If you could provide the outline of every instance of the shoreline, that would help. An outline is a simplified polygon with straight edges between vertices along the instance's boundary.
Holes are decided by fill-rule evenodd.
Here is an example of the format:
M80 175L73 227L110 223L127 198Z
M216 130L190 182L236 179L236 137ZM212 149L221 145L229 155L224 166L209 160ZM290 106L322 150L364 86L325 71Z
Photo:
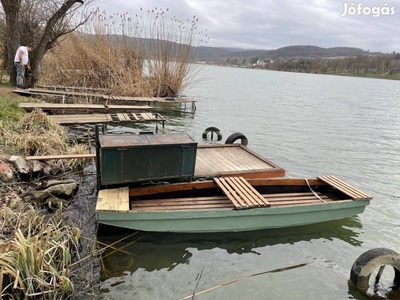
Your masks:
M93 160L84 169L81 173L71 177L79 182L79 190L70 204L63 213L63 217L66 221L70 220L81 229L81 236L79 240L79 247L80 251L76 254L78 261L73 266L71 270L71 278L74 288L74 299L78 300L97 299L103 299L102 295L99 289L100 281L101 265L97 247L97 223L95 214L95 210L97 198L96 173L96 167Z

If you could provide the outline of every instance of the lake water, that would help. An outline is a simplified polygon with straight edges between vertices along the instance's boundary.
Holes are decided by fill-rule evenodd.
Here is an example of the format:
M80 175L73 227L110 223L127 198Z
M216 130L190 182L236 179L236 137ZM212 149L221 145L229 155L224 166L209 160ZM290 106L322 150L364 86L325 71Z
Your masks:
M159 112L167 117L165 132L188 132L198 143L204 143L201 137L204 130L210 126L218 127L223 135L222 143L233 132L242 132L248 139L250 148L284 168L291 177L308 176L335 175L374 197L363 214L338 221L287 229L258 231L249 233L192 235L175 234L139 233L115 244L117 248L124 247L122 251L105 256L101 289L111 299L180 299L204 291L193 299L367 299L348 284L351 267L359 255L372 248L385 247L400 252L400 185L400 81L383 80L204 66L200 73L203 79L184 94L198 100L195 113L165 107ZM133 233L119 230L99 232L99 238L109 244L124 238ZM136 131L140 129L114 128L115 131ZM378 292L386 298L390 298L383 289ZM274 269L281 269L272 273L263 273ZM144 129L155 130L149 124Z

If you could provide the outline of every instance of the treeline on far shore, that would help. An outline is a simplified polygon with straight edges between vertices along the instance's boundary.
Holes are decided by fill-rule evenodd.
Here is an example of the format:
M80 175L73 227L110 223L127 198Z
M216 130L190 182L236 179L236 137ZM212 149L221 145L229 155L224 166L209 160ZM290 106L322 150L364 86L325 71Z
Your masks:
M262 60L256 59L248 60L229 59L223 64L232 66L279 71L298 72L318 74L326 74L343 75L365 77L372 77L390 79L400 79L400 53L395 53L380 56L376 55L361 55L353 57L318 58L311 58L282 59L272 60L268 59Z

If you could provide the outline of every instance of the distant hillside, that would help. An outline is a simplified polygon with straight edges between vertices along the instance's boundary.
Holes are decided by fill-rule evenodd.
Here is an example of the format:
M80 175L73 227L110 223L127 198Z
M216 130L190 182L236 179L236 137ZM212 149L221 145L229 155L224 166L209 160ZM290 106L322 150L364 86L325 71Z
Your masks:
M227 59L248 60L261 60L268 61L268 60L308 58L339 57L352 57L360 55L386 55L382 53L371 53L360 48L346 47L341 47L325 48L309 45L296 45L292 46L288 46L272 50L250 49L248 50L239 48L227 47L196 47L194 52L198 61L215 62L219 62L226 61ZM160 49L162 44L167 45L173 49L179 49L179 44L174 42L143 38L137 38L115 35L111 35L110 37L115 45L126 43L130 44L133 46L138 44L148 50Z
M358 48L346 47L320 48L322 47L306 45L299 45L295 46L290 46L284 47L274 50L252 50L234 49L224 48L202 47L197 48L199 60L210 61L224 60L228 58L247 59L256 57L262 60L267 60L303 58L330 57L351 57L359 55L384 55L381 53L371 53Z

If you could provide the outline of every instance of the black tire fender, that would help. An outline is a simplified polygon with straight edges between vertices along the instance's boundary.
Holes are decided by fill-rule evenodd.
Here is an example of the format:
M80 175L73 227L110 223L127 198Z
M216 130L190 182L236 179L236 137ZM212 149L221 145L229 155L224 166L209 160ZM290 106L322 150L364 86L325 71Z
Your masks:
M249 145L248 144L248 140L246 136L242 133L238 132L232 134L226 139L225 144L233 144L236 140L241 139L241 144L245 146Z
M369 288L369 280L372 273L376 270L382 266L392 266L395 272L392 289L398 289L400 286L400 254L390 249L384 248L375 248L365 252L357 258L352 267L350 274L350 280L359 291L366 293Z
M202 135L203 140L204 139L207 139L207 134L211 132L211 140L213 139L213 135L214 133L217 134L217 139L218 141L222 140L222 134L221 134L219 129L216 127L210 127L206 128Z

